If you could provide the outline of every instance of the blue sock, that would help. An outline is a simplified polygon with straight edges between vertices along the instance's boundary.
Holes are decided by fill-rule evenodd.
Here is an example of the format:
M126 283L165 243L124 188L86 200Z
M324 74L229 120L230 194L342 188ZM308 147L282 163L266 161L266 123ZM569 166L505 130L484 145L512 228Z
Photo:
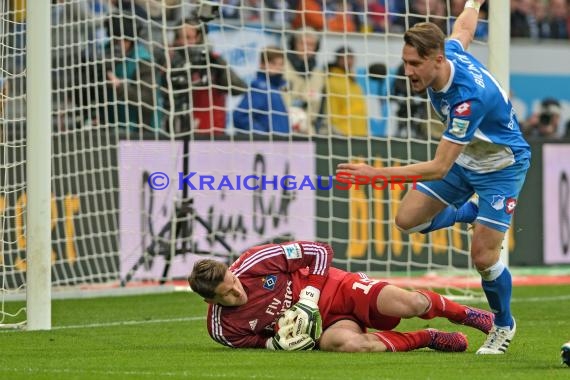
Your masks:
M475 203L468 201L460 207L457 211L455 219L456 222L469 223L474 222L478 214L479 208Z
M491 309L495 314L495 325L502 327L513 327L513 322L510 305L512 290L512 279L509 270L505 267L501 274L493 281L482 280L482 286Z
M429 226L425 229L419 232L424 234L432 231L451 226L455 224L455 220L457 212L457 209L453 206L448 206L436 215Z
M471 223L476 219L478 212L478 206L473 203L468 201L458 209L451 205L447 207L435 216L430 225L419 233L426 233L451 226L458 222Z

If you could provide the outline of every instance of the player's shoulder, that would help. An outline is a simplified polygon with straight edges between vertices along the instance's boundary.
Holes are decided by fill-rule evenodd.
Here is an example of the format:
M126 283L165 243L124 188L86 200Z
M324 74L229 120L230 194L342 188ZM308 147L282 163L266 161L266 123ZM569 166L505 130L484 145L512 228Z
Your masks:
M448 96L450 104L462 102L469 99L479 99L485 97L485 85L484 80L480 71L470 70L469 65L456 61L452 61L453 66L453 78L452 85L453 91L450 91Z
M447 59L454 62L457 66L461 68L470 69L481 66L480 62L468 51L464 48L460 41L456 39L450 39L446 40L445 47L445 54Z
M446 55L449 55L455 53L462 53L466 52L462 44L458 39L450 38L445 40L445 49Z

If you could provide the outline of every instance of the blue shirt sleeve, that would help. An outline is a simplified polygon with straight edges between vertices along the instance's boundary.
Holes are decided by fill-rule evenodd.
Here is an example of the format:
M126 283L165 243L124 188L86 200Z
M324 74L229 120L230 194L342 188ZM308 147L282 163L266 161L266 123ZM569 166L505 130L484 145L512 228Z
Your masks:
M460 41L456 39L447 39L445 43L445 52L446 56L448 56L452 53L464 53L465 51Z

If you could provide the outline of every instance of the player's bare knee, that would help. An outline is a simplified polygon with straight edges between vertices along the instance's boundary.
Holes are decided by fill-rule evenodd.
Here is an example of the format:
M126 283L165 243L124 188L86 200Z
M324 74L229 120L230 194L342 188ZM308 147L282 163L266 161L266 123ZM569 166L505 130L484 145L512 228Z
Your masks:
M357 340L352 339L354 338L346 339L324 339L322 337L319 345L321 351L342 352L361 352L360 347Z
M355 339L351 339L342 343L339 348L339 352L367 352L366 347L360 339L356 340Z
M405 220L404 218L400 219L396 218L395 223L397 228L402 232L408 234L415 233L423 231L431 225L431 220L430 222L422 223L418 224L416 221L410 220Z
M387 350L386 346L373 334L365 333L348 329L338 328L325 330L320 340L319 345L321 351L344 352L381 352Z
M490 264L489 266L488 260L481 255L472 255L472 262L477 271L482 271L491 266Z
M429 298L425 295L419 292L412 292L413 296L413 316L418 316L424 314L426 311L430 306L430 302Z
M472 262L475 268L479 271L485 270L495 264L498 260L501 252L497 249L489 248L473 243L471 253Z
M401 215L401 213L398 213L395 218L395 224L396 226L401 232L408 233L408 231L414 227L413 221L406 217Z
M379 340L375 337L370 334L362 334L357 337L355 337L344 342L341 348L341 352L381 352L387 350L386 346Z
M410 292L400 299L401 305L401 318L410 318L415 317L424 313L429 305L429 300L425 296L420 293L416 292Z

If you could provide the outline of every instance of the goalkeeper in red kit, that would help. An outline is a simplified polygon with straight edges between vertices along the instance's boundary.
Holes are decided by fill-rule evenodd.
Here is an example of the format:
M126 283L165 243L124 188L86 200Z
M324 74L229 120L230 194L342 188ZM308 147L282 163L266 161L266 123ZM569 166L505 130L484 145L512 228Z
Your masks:
M443 317L455 323L473 327L487 334L492 327L494 315L489 312L458 304L436 293L426 290L408 291L383 281L369 278L364 273L352 273L331 267L333 252L331 245L317 242L298 241L282 244L270 244L249 248L229 268L223 263L209 259L197 261L188 279L191 289L209 303L207 322L208 332L215 341L232 348L262 348L291 351L317 348L324 351L361 352L384 351L406 351L428 347L435 350L458 352L467 350L467 338L461 333L428 329L411 332L393 332L402 318L418 317L424 319ZM367 328L379 330L367 333Z

